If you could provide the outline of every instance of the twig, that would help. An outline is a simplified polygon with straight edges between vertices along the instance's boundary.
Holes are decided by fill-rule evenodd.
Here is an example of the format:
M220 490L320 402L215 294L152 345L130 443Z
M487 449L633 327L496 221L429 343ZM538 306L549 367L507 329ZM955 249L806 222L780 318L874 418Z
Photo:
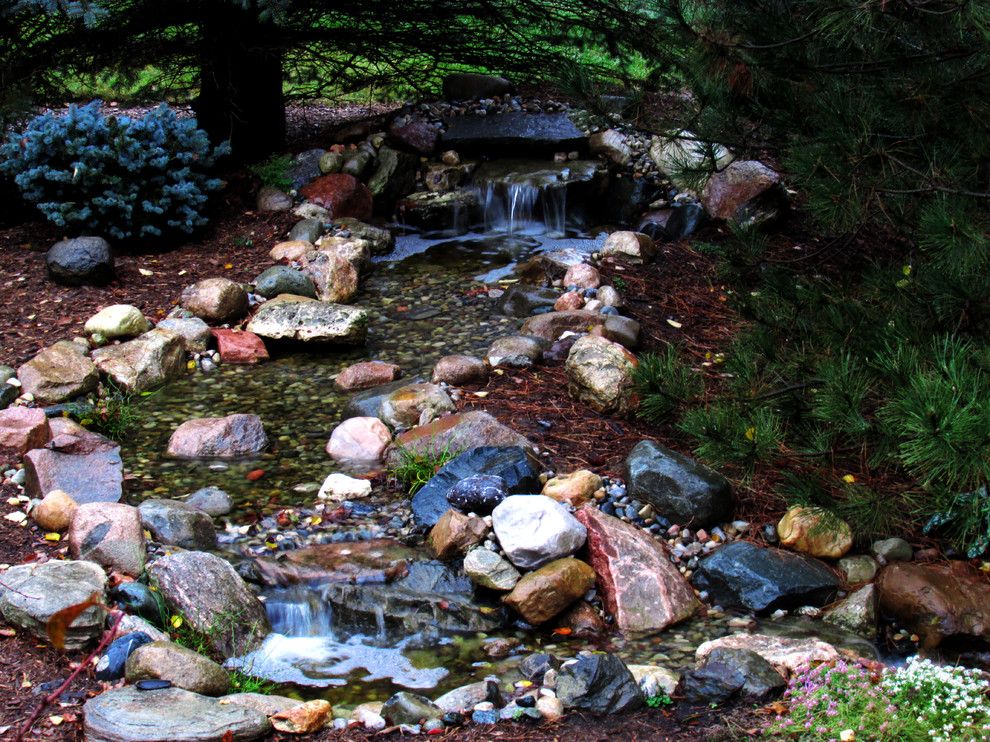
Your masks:
M104 650L114 638L125 614L121 610L117 616L114 622L95 649L88 655L59 687L43 699L39 705L18 731L14 742L21 742L45 709L62 695L83 670L89 666L92 660Z

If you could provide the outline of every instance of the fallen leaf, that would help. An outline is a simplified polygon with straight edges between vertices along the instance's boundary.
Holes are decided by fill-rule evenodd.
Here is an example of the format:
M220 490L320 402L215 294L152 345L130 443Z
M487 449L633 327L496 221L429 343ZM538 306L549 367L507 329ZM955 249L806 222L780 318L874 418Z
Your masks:
M46 632L53 646L59 650L64 649L66 633L74 621L89 608L102 605L102 598L101 593L95 592L86 600L67 607L53 614L47 623Z
M573 633L573 629L569 627L560 627L553 629L552 633L556 635L567 636Z
M142 268L139 268L139 273L143 276L150 276L154 275L154 272L150 270Z
M49 532L44 535L45 540L51 542L59 542L61 538L60 534L56 532Z
M667 319L666 322L672 327L676 329L680 329L683 325L681 323L671 319Z
M0 635L7 638L11 638L16 636L17 634L15 629L9 628L3 627L5 628L0 628Z
M256 481L260 479L265 475L265 471L261 469L257 469L251 471L247 473L246 478L250 481Z
M850 484L855 483L856 480L854 475L850 474L847 474L842 477L843 482Z
M54 715L49 716L49 720L53 726L58 726L62 724L64 720L62 716Z
M27 515L22 511L15 511L6 515L5 518L7 520L19 524L23 523L27 520Z
M756 427L749 427L745 432L745 436L747 440L751 442L755 440L756 434Z
M170 623L173 628L176 629L180 628L183 624L183 620L182 616L178 615L173 615L170 619Z

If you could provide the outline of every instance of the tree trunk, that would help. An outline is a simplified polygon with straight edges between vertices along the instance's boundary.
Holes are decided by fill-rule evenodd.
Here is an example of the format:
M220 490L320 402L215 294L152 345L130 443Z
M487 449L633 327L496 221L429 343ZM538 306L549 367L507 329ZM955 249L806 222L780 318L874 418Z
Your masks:
M258 21L256 11L238 9L224 0L211 0L202 4L207 8L202 24L200 95L195 105L199 126L207 131L214 142L230 141L234 158L243 161L257 160L281 148L285 142L285 110L282 87L282 51L271 43L275 35L274 25Z

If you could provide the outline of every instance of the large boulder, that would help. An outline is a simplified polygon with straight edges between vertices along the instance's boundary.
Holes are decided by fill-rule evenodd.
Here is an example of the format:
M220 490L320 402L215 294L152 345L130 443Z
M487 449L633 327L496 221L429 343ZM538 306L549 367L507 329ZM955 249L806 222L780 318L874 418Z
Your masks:
M507 491L513 493L535 492L539 487L539 472L526 450L517 446L477 446L464 451L445 464L412 498L412 510L414 518L418 524L432 527L451 506L448 495L453 487L463 480L478 475L493 475L501 478Z
M124 304L115 304L104 308L87 320L84 329L87 334L99 334L108 339L114 339L122 337L134 337L146 332L151 329L151 324L144 316L140 310L133 306Z
M851 530L847 523L835 517L824 514L819 509L795 506L789 509L778 523L777 529L780 545L788 547L817 558L837 559L843 556L851 549L853 541Z
M199 653L170 641L154 641L137 648L129 657L126 664L126 680L131 683L149 679L167 680L174 686L189 691L209 696L219 696L227 693L230 688L230 676L220 665Z
M565 663L559 670L556 690L557 696L566 708L578 709L598 714L613 714L636 710L644 704L645 700L637 682L625 664L616 655L595 653L580 655L576 661Z
M509 112L496 116L461 116L452 118L442 138L442 146L464 153L509 154L516 156L523 154L547 154L562 151L585 150L587 143L585 136L570 119L566 113L554 113L534 114L523 112Z
M344 173L333 173L316 178L300 189L299 193L310 202L328 209L332 219L347 217L359 219L369 219L372 215L372 192L360 181L352 175Z
M598 577L599 588L606 607L615 620L616 627L622 631L660 631L693 615L700 606L691 587L670 560L663 548L647 532L590 507L577 510L576 517L586 528L589 559Z
M228 279L217 277L202 280L185 288L180 297L181 306L194 315L212 324L232 323L240 319L248 312L248 299L247 292L242 285Z
M334 380L335 386L342 391L349 392L367 389L391 382L401 377L401 368L395 364L378 361L364 361L349 366L339 373Z
M308 255L302 260L303 272L311 281L315 288L317 298L324 302L344 303L350 300L357 292L359 285L359 276L358 269L342 255L334 252L319 251Z
M32 394L37 402L43 404L56 404L97 390L99 379L99 371L80 346L70 341L60 341L43 350L20 367L17 372L17 376L22 385L23 391Z
M455 411L456 406L446 391L437 385L428 383L413 383L399 388L386 397L382 404L380 413L383 420L394 428L408 428L418 425L425 425L447 413Z
M840 579L821 562L809 557L777 549L759 547L749 542L736 541L719 548L711 555L702 560L693 578L696 587L709 593L711 601L725 607L741 607L759 613L765 613L780 609L790 609L808 605L821 606L831 602L840 587Z
M399 449L403 448L415 454L446 450L450 452L464 452L472 448L491 446L498 447L520 447L534 454L536 450L534 444L522 435L500 422L488 413L479 409L446 416L426 425L419 426L397 436L395 444L387 453L387 463L392 464L398 461L400 456ZM497 473L499 472L477 471L473 473Z
M503 77L474 73L452 73L445 76L442 81L442 93L445 100L460 101L499 97L513 92L513 87L509 80Z
M139 506L140 521L158 542L168 545L174 545L187 549L199 550L216 548L217 538L211 515L187 503L175 500L152 498L143 501Z
M120 389L131 392L141 392L159 387L183 374L185 367L185 351L181 340L173 334L157 330L152 330L137 338L118 345L109 346L95 350L92 355L96 367Z
M26 474L25 490L30 497L42 498L54 490L62 490L78 504L97 502L117 502L122 498L123 470L119 446L106 438L84 430L76 435L56 434L52 420L54 439L44 448L31 450L24 456L24 466Z
M729 221L742 225L760 224L776 219L787 204L786 192L780 182L780 175L759 161L734 161L725 168L712 174L704 188L701 198L702 204L709 215L716 219Z
M50 430L47 418L43 410L38 408L13 407L0 411L0 462L13 463L30 450L42 447L49 441Z
M341 422L332 432L326 448L327 453L336 461L347 464L371 466L380 463L384 452L392 440L392 434L384 423L377 417L352 417Z
M702 665L714 652L728 650L746 650L754 652L766 661L785 678L797 672L802 668L815 664L832 662L839 659L839 654L835 647L823 641L813 638L797 638L759 634L742 633L723 637L705 642L698 647L695 654L696 662Z
M485 360L490 367L527 368L539 363L542 359L547 342L540 338L521 335L513 335L496 338L486 352Z
M613 128L593 134L588 140L589 150L592 155L600 155L618 165L625 165L630 161L632 153L624 135Z
M932 649L948 639L971 643L975 640L982 642L990 642L990 584L982 574L965 562L952 561L945 564L901 562L894 562L881 571L876 583L881 614L895 620L898 625L920 635L923 649Z
M373 196L374 210L380 213L389 213L393 208L397 200L413 192L416 187L416 176L420 159L415 155L384 146L378 149L378 165L368 181L368 186ZM379 250L380 254L389 250Z
M650 156L660 171L681 189L695 189L703 178L702 174L712 167L723 168L732 161L733 156L726 148L718 144L711 145L701 140L692 132L683 130L654 139L649 149ZM710 161L713 155L714 163Z
M630 231L617 231L609 235L602 246L601 251L602 255L616 257L637 264L649 263L656 256L656 248L651 237L643 233Z
M170 438L166 454L173 458L193 459L198 458L237 458L255 456L264 450L269 443L261 419L255 414L233 414L225 417L207 418L198 418L184 422L175 430Z
M85 737L88 742L202 742L217 742L223 739L239 742L260 739L268 735L272 728L267 716L264 712L236 703L221 703L219 699L208 697L173 687L159 690L141 691L131 685L105 692L88 700L83 708Z
M628 494L632 497L651 504L657 513L675 522L705 528L719 524L731 516L733 503L730 484L724 477L684 455L645 439L633 448L623 464Z
M520 330L521 334L535 336L551 342L556 341L564 332L585 333L595 326L604 324L607 315L587 310L570 310L572 311L548 312L530 317L523 324Z
M273 298L281 294L290 294L316 299L316 289L311 279L298 269L284 265L275 265L265 270L255 278L253 282L256 293L266 298Z
M109 243L101 237L85 236L62 240L53 245L49 250L46 257L46 265L50 279L57 283L69 286L92 285L103 285L110 282L114 275L114 260Z
M139 576L144 569L146 547L140 514L136 508L122 503L90 503L79 506L74 512L69 532L69 553L72 558L87 560L132 576Z
M8 624L27 630L39 638L48 640L47 626L50 619L59 612L88 600L95 594L102 599L108 577L99 565L88 561L49 561L42 563L32 563L14 566L5 572L0 583L0 614ZM78 650L103 633L106 612L102 605L88 607L67 628L65 636L65 649Z
M402 223L420 230L463 233L478 214L478 197L475 191L467 189L445 192L424 191L412 193L399 201L397 207Z
M554 560L573 554L584 545L587 533L585 526L572 515L563 504L542 495L515 495L505 499L492 512L493 528L508 559L515 565L524 569L534 569Z
M781 694L787 684L785 678L768 662L755 652L745 649L732 649L723 647L715 649L707 655L700 666L685 673L682 678L680 687L681 693L688 702L697 705L721 704L738 697L748 703L765 702Z
M365 310L350 306L295 298L283 295L264 303L249 322L246 329L267 339L350 345L364 344L367 333L368 316Z
M371 243L367 240L355 237L343 237L338 234L322 236L318 241L317 252L323 252L341 257L353 266L360 275L365 272L371 267Z
M590 566L580 560L569 557L555 560L525 575L519 580L510 593L503 598L504 602L532 625L538 625L544 623L557 615L583 595L595 584L595 572Z
M160 593L173 612L181 614L192 628L207 636L214 650L226 657L245 653L260 644L270 631L269 621L263 607L231 565L220 557L205 552L186 551L161 557L147 567L148 575L156 582Z
M568 380L568 391L570 395L600 413L625 415L635 409L637 403L633 373L637 363L636 357L622 346L603 337L587 336L578 339L571 348L565 363L565 370Z

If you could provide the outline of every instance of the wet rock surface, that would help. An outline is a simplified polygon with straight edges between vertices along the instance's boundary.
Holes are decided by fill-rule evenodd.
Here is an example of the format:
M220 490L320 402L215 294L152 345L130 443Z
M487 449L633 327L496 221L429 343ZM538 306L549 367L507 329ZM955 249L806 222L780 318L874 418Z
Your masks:
M581 656L574 663L565 663L560 669L557 684L557 696L566 708L573 708L600 714L615 714L633 710L642 706L645 700L639 687L629 670L617 656L610 654L592 654Z

